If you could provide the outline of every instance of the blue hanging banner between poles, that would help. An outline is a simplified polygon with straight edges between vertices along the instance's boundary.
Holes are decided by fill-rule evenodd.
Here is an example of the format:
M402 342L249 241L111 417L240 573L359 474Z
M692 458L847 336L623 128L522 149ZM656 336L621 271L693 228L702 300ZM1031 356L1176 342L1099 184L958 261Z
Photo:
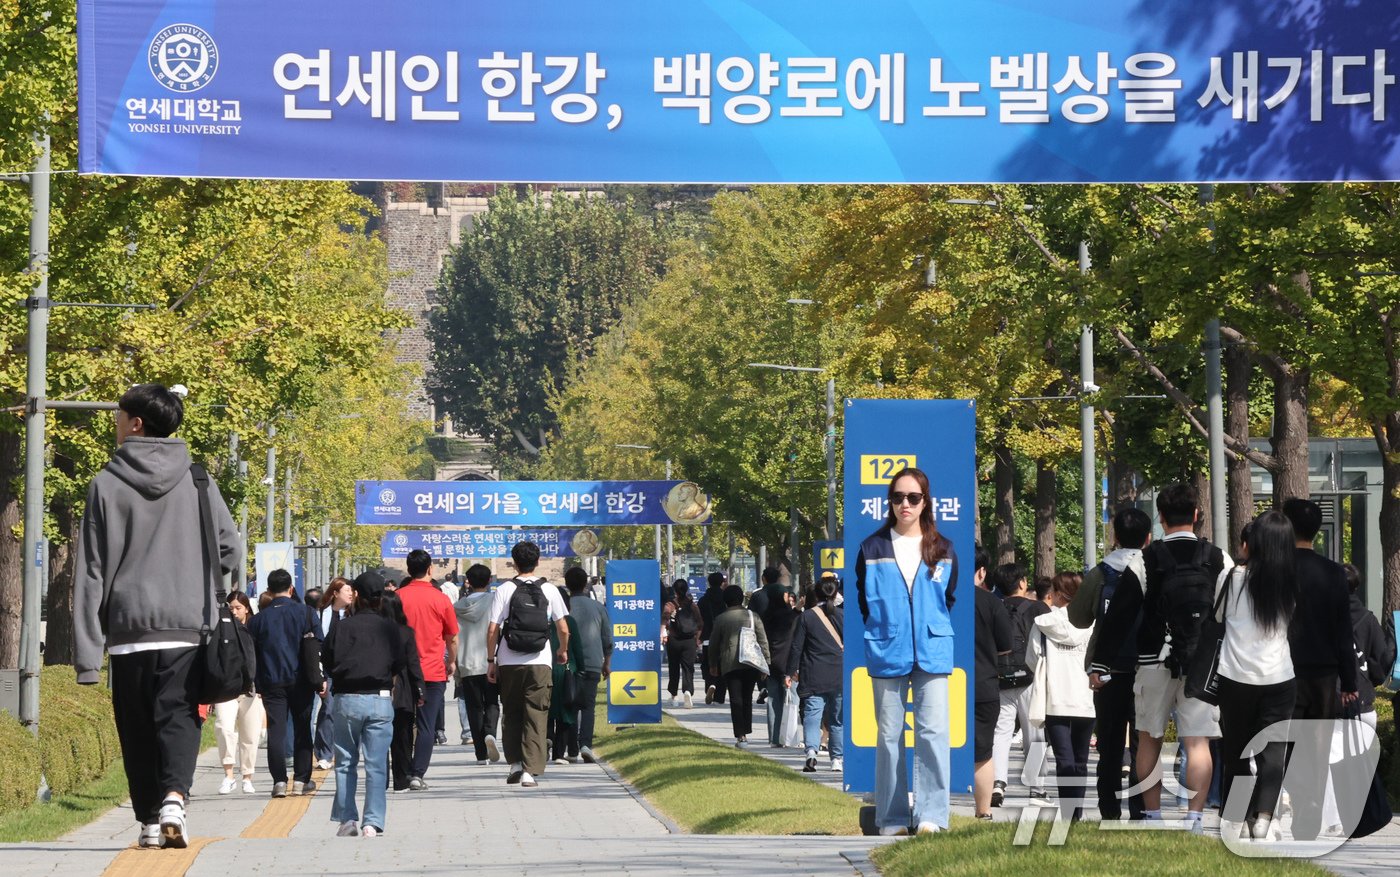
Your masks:
M1143 182L1400 180L1400 139L1395 136L1400 8L1393 0L1279 0L1256 9L1227 4L1106 0L810 0L713 0L702 2L520 0L500 5L471 0L297 0L78 0L79 168L84 173L204 177L579 183Z
M661 605L658 598L660 566L656 560L612 560L606 564L607 599L606 606L612 627L614 645L607 688L607 717L610 724L652 724L661 722Z
M590 549L584 556L597 552L598 535L590 531L571 529L516 530L496 529L473 530L389 530L381 538L381 557L386 558L405 558L413 550L425 550L436 560L463 558L479 559L509 557L513 545L526 541L535 543L540 549L541 557L569 557L577 555L572 543L577 535L586 534L579 540L582 546Z
M698 484L688 481L491 481L469 482L449 481L356 481L356 524L421 527L434 526L485 526L578 527L671 524L701 525L711 523L711 500ZM574 541L576 553L589 554L597 549Z
M892 476L905 467L919 468L926 473L938 532L952 541L960 566L952 615L954 634L954 670L949 679L949 714L952 793L971 791L974 765L973 710L975 611L973 572L976 527L975 408L971 400L847 400L845 404L844 510L844 597L845 736L844 785L848 792L868 792L874 789L877 730L872 682L865 666L865 630L859 607L855 571L860 544L883 525L888 511L887 492ZM912 774L914 738L912 712L906 713L905 742Z

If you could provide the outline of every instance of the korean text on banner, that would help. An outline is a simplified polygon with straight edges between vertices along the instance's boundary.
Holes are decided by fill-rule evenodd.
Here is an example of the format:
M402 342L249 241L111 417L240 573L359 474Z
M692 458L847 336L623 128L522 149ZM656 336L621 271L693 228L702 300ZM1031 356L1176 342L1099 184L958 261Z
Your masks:
M778 183L789 182L1182 182L1400 180L1400 143L1392 136L1400 61L1400 6L1392 0L1332 2L1277 0L1266 15L1243 15L1227 4L1128 3L1115 0L935 0L865 3L771 0L730 3L536 0L502 4L342 0L78 0L79 167L83 172L134 175L382 180Z
M478 530L389 530L381 539L381 556L385 558L403 558L414 550L425 550L436 560L463 558L478 559L508 557L513 545L526 541L535 543L540 549L541 557L568 557L576 555L573 545L574 536L582 531L569 529L547 530L525 530L482 529Z
M356 522L360 524L424 527L433 526L472 526L583 527L668 524L707 525L711 519L710 500L699 485L689 481L578 481L560 482L526 481L477 482L441 481L358 481L356 485ZM590 554L575 543L576 554Z
M975 543L975 407L969 400L846 400L845 409L844 578L847 610L845 616L846 740L844 785L849 792L873 791L877 734L873 687L865 665L863 621L857 603L855 567L861 543L884 525L888 511L887 490L891 477L904 467L920 468L928 476L931 508L940 533L952 541L961 566L952 615L954 634L954 670L949 679L949 712L952 779L951 790L970 789L973 779L972 684L974 678L974 608L972 572ZM913 730L904 732L912 771ZM906 726L912 729L912 712L906 715Z

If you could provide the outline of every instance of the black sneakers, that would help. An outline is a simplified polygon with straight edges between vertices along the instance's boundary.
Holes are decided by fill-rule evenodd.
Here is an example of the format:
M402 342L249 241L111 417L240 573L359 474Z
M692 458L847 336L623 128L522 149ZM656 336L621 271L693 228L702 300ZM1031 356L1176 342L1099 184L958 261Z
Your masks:
M806 773L813 773L817 772L817 758L808 756L805 760L803 770Z
M1003 805L1006 786L1005 782L998 780L994 784L994 788L991 796L990 807L1000 807Z

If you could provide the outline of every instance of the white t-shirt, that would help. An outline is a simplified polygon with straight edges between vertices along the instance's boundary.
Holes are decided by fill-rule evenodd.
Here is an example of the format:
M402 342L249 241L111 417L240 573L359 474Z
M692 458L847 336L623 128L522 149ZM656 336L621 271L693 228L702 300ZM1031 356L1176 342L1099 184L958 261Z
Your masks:
M1235 682L1259 686L1279 684L1294 678L1287 624L1281 624L1271 633L1267 633L1255 622L1253 602L1245 585L1246 569L1238 568L1222 572L1217 585L1217 596L1222 588L1228 588L1224 615L1226 627L1221 653L1219 668L1220 675Z
M553 666L553 653L548 643L537 653L522 653L509 648L503 635L498 642L497 665L519 666L524 665ZM513 580L501 583L493 595L489 621L502 626L509 616L510 600L518 587ZM538 582L548 602L548 621L553 622L566 617L568 613L558 588L541 577L525 580Z
M896 533L891 533L894 555L907 587L911 592L921 559L922 535L902 536Z

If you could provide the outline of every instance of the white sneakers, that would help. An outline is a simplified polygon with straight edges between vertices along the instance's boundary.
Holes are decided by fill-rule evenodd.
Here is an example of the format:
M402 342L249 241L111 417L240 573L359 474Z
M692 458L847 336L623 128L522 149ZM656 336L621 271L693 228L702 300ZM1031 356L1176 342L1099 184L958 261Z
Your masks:
M535 787L539 784L532 775L528 771L524 771L521 776L520 785L524 788L531 788Z
M879 832L880 836L890 837L905 836L909 834L908 828L904 826L887 826L881 828Z
M159 828L165 846L180 849L187 847L188 843L187 829L184 804L181 800L173 798L167 798L160 809Z
M332 761L325 759L321 759L316 762L317 767L322 770L329 770L333 765Z
M221 782L218 790L218 794L225 795L232 793L237 788L238 784L237 780L231 776L226 776Z
M160 849L163 845L163 841L161 825L158 823L143 824L138 839L138 847L145 849Z
M930 822L921 822L917 827L916 834L921 835L935 834L942 831L941 827L934 823Z
M502 759L501 752L495 737L491 735L487 735L484 740L484 744L487 750L488 758L491 763L500 763Z
M257 794L256 789L251 779L249 778L243 778L241 786L243 794Z
M694 707L692 694L689 692L684 692L684 707L687 709L693 709Z
M361 836L368 838L374 838L380 836L381 831L374 826L370 825L364 825L361 831Z
M843 771L843 758L839 757L831 758L830 766L830 770L834 772L839 772Z

